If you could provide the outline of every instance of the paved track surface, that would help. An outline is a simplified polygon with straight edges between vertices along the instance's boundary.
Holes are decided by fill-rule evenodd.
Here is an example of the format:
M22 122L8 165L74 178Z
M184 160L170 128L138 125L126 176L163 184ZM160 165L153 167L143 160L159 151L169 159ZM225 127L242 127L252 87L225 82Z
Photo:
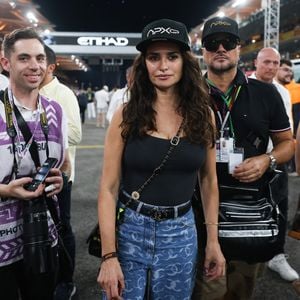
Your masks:
M83 139L77 150L76 167L76 178L73 186L72 199L72 223L76 238L77 248L75 279L77 290L75 300L100 300L100 290L96 281L96 276L99 265L99 260L87 254L87 249L86 238L97 219L97 202L98 186L100 171L102 167L103 153L103 147L105 134L105 130L101 128L96 128L94 121L88 121L83 126ZM293 289L291 284L282 280L276 273L266 270L264 277L259 280L257 284L253 300L294 300L299 299ZM287 237L286 248L286 252L289 256L289 262L300 274L300 241ZM289 177L290 194L289 197L289 219L291 220L295 210L296 202L300 189L300 177Z

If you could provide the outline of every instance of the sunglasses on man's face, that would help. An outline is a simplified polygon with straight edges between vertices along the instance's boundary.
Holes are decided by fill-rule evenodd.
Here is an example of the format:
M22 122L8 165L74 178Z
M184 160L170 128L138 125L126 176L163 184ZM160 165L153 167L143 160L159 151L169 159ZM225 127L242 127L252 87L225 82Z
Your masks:
M227 51L229 51L235 49L237 46L239 44L237 39L231 38L224 38L220 39L209 39L205 40L203 45L206 50L210 52L216 52L219 48L220 44L222 44L223 48Z

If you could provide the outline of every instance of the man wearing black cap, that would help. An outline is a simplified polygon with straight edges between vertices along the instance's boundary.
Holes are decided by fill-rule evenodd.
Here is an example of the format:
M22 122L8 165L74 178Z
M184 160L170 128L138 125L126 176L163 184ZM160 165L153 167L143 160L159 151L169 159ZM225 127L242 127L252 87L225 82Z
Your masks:
M230 197L238 196L241 188L248 190L258 190L259 196L264 196L270 171L276 169L276 164L281 164L286 162L292 157L294 150L292 135L289 122L280 96L273 86L251 79L247 79L238 66L240 50L240 39L238 25L235 21L229 18L214 17L205 23L202 35L203 57L208 69L206 76L206 80L215 115L218 133L217 142L217 169L220 199L221 203L224 199L224 191L220 186L230 186ZM235 248L229 251L242 255L234 260L229 260L224 253L227 261L227 273L225 278L212 282L204 282L199 271L193 299L250 299L254 288L256 278L262 262L266 260L256 257L251 257L251 253L239 253ZM266 153L269 136L275 145L271 152ZM258 199L255 193L252 199Z

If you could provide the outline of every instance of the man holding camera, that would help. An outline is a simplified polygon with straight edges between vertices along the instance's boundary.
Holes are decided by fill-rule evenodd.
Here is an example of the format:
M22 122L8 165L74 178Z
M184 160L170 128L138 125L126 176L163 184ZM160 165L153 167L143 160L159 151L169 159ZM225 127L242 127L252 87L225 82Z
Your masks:
M55 195L61 191L63 184L61 171L70 171L70 165L67 149L68 145L66 119L59 104L39 95L39 86L44 77L46 68L46 57L43 42L37 33L30 28L16 30L6 35L3 42L4 55L1 59L2 66L10 75L10 85L0 96L0 223L0 282L1 298L8 300L30 300L53 299L53 293L55 285L57 232L53 221L58 218L56 200ZM51 157L57 159L57 163L43 182L29 191L28 187L35 175L46 160Z

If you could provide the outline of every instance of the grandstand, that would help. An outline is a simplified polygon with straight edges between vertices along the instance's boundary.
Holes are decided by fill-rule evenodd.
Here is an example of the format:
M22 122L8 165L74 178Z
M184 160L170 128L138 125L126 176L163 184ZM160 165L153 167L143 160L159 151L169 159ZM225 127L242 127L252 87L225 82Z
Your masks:
M263 8L264 0L245 0L242 5L238 6L237 4L237 0L232 0L227 2L224 6L219 7L215 13L207 17L207 19L216 16L225 15L236 20L239 24L240 28L240 33L242 41L241 58L241 67L246 71L253 70L253 60L256 56L258 51L264 46L264 25L265 11ZM298 12L300 11L300 0L280 0L280 14L279 45L279 50L283 58L291 59L300 58L300 16ZM193 50L196 54L201 55L201 35L204 22L197 26L189 33L192 41L192 45Z
M256 56L258 51L264 46L264 27L265 13L264 6L268 0L229 0L206 19L219 15L225 15L234 19L240 24L240 31L242 40L241 59L241 66L245 71L249 71L253 70L253 60ZM32 2L32 0L4 1L0 1L0 43L5 33L20 27L33 26L44 35L48 32L53 32L55 25L48 21L39 11L39 7ZM279 50L283 58L292 59L300 59L300 16L298 12L300 11L300 0L269 0L272 1L279 1L280 5L279 31ZM76 59L72 59L72 55L68 55L61 53L56 49L58 56L58 70L82 70L76 63ZM201 63L204 63L201 59L201 36L204 19L203 22L196 26L190 33L193 51L198 55ZM87 57L79 54L78 58L86 62L90 65L99 64L99 57ZM98 54L100 53L97 48Z

